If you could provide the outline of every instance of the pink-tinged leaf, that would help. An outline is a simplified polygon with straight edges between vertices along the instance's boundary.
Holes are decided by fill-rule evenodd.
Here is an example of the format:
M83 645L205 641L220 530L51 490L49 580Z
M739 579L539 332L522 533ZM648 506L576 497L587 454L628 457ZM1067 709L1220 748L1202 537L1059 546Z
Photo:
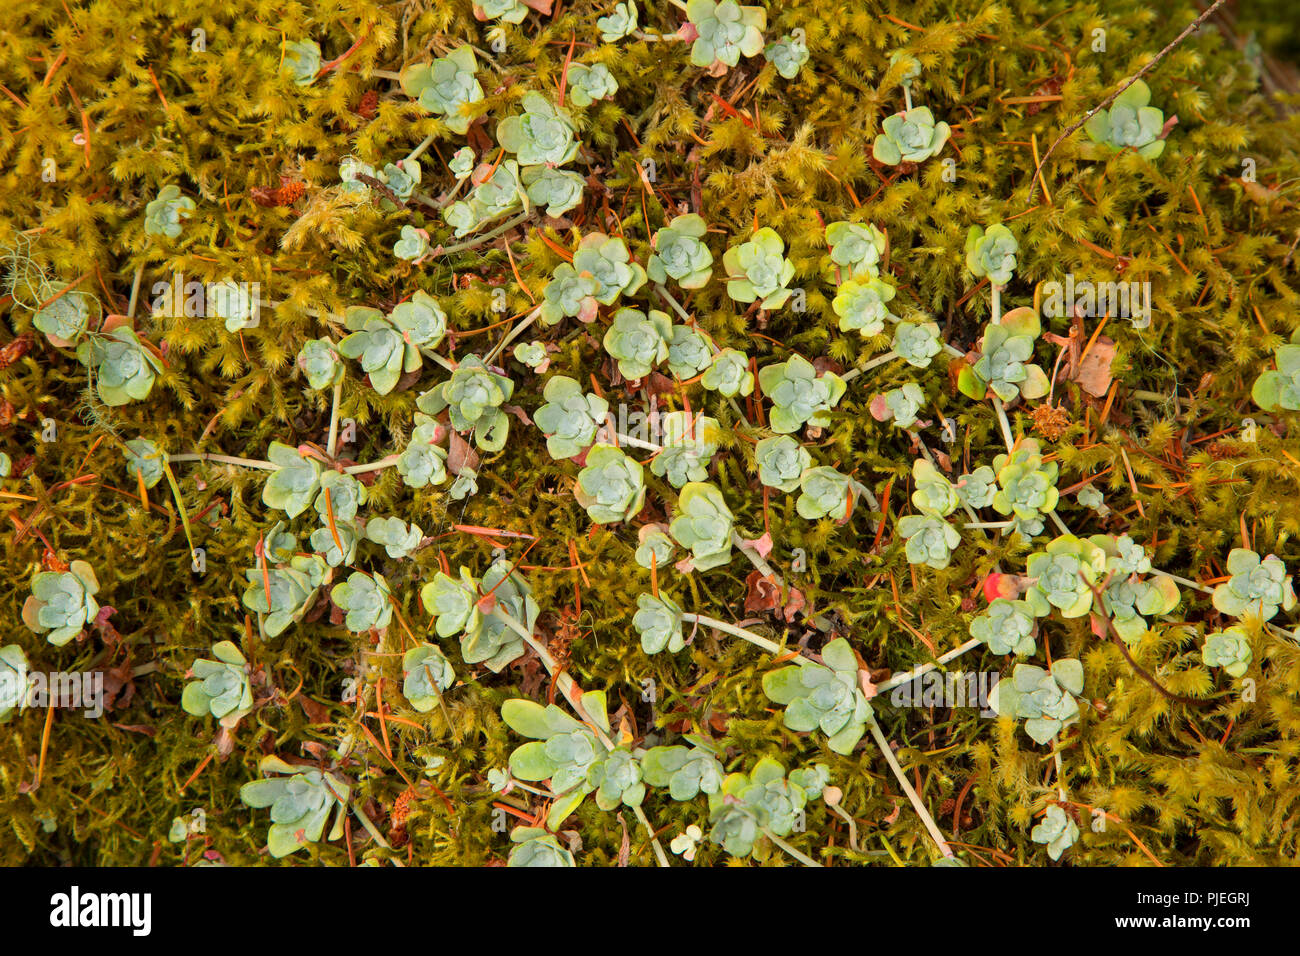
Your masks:
M991 602L996 599L1001 598L1012 600L1017 599L1020 593L1018 576L995 572L988 575L982 585L986 601Z
M877 696L878 692L877 685L872 682L868 672L864 669L860 669L858 672L859 683L865 697L869 700Z
M766 533L755 539L742 539L742 546L749 548L755 551L761 558L766 559L772 551L773 543L770 533Z
M869 407L872 417L878 421L883 422L889 420L892 414L882 393L872 397Z
M699 33L694 23L688 21L681 26L677 32L678 38L684 42L692 42L699 37Z
M689 574L695 569L691 558L687 557L675 563L674 567L679 572L683 574Z

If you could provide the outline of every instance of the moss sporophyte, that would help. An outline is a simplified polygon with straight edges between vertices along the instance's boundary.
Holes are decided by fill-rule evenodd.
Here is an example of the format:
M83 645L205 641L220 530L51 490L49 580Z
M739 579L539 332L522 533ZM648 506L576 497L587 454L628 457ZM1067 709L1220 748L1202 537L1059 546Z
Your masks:
M1295 213L1285 185L1300 177L1300 130L1264 92L1280 75L1204 22L1167 47L1189 20L1181 5L1112 0L1107 17L1143 25L1115 60L1089 53L1096 11L1066 4L877 4L505 0L279 11L274 25L246 2L190 23L160 0L68 7L54 32L36 0L17 0L4 59L1 156L0 493L8 619L23 622L0 649L0 768L3 863L673 865L1259 865L1293 860L1300 835L1282 825L1300 793L1287 770L1300 654L1293 577L1300 546L1300 337L1294 312ZM82 668L105 669L105 722L54 720L28 691L28 676ZM966 680L993 688L984 706L912 703L911 684ZM1118 310L1071 293L1120 276L1151 293ZM1112 831L1083 825L1098 810Z

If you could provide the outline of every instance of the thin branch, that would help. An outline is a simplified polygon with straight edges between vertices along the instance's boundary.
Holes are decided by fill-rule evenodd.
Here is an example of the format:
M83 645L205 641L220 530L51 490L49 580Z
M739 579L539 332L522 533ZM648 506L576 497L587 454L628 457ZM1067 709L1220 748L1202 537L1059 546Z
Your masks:
M1037 189L1039 176L1048 159L1059 145L1087 123L1096 114L1110 105L1128 88L1157 64L1189 35L1193 32L1225 2L1225 0L1216 1L1191 23L1151 61L1111 94L1107 99L1095 107L1058 137L1044 154L1035 170L1027 200L1027 206L1032 203Z

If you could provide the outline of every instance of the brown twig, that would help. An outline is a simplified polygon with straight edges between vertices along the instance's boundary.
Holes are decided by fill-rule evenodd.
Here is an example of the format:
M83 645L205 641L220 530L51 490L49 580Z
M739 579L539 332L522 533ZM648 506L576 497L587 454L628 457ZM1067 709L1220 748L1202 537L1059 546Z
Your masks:
M1215 0L1215 2L1193 21L1172 41L1167 45L1145 66L1130 78L1099 105L1095 107L1060 135L1047 150L1035 170L1027 200L1032 202L1038 186L1038 180L1042 169L1048 159L1059 145L1087 123L1093 116L1110 105L1126 90L1141 77L1148 72L1220 7L1227 0Z

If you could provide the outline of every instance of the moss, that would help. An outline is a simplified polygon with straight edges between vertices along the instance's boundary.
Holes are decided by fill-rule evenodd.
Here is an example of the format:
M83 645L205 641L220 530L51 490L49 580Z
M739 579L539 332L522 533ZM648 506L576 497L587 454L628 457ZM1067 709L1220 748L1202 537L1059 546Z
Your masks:
M207 850L234 864L264 863L267 817L237 800L265 753L334 761L344 739L361 804L395 847L382 849L351 819L351 836L284 861L412 860L424 864L500 864L510 849L493 808L543 809L528 793L492 794L486 778L520 742L498 717L509 697L547 698L551 680L532 653L499 674L464 665L453 642L442 642L462 682L425 714L401 698L401 656L413 637L394 625L377 645L320 615L267 640L239 601L259 537L277 520L260 499L264 473L214 462L178 462L142 503L121 446L141 435L168 450L263 459L270 442L326 444L332 393L308 391L293 361L307 339L340 335L347 305L389 309L419 289L439 298L450 315L451 355L482 354L498 342L583 234L621 235L644 265L653 232L687 211L708 221L716 275L684 301L713 341L771 364L796 353L852 367L889 347L840 330L823 270L825 222L869 221L886 231L900 317L932 317L961 351L977 343L991 307L963 266L968 226L1008 223L1019 239L1019 263L1003 302L1030 305L1038 282L1076 278L1151 282L1155 320L1147 330L1110 318L1117 392L1099 398L1059 375L1051 399L1073 423L1043 449L1060 463L1062 490L1092 477L1112 515L1062 505L1071 528L1132 534L1167 572L1212 581L1243 536L1295 566L1300 513L1295 415L1264 415L1248 401L1254 378L1296 326L1296 207L1282 185L1300 175L1294 97L1266 95L1230 35L1202 29L1146 76L1155 103L1180 118L1160 159L1088 158L1082 131L1059 146L1034 185L1035 157L1199 13L1192 3L928 0L905 4L804 0L767 6L768 41L802 27L811 57L792 81L758 56L715 79L689 64L684 43L596 43L605 5L582 0L501 28L502 50L463 3L228 3L220 13L173 0L53 4L18 0L0 66L0 236L10 271L93 295L99 316L126 314L136 278L135 327L167 361L148 399L109 409L90 391L85 367L35 329L27 284L7 290L0 445L16 463L5 489L0 616L37 671L104 669L116 703L102 720L29 709L0 730L0 863L192 864ZM581 687L607 690L615 725L674 744L684 732L708 731L725 746L727 770L748 770L763 755L827 765L859 830L856 853L839 818L818 802L789 843L829 864L879 862L884 843L906 863L926 865L936 852L869 738L849 757L786 727L760 687L768 656L702 628L681 654L645 656L629 621L652 576L634 562L636 528L593 526L571 495L577 467L548 458L540 431L514 419L507 447L480 463L477 496L453 502L445 486L410 490L392 468L375 474L366 511L418 523L434 541L411 562L366 558L391 584L415 638L435 640L415 595L443 562L484 573L498 545L523 569L542 611L538 629ZM1160 623L1131 653L1170 691L1206 700L1198 709L1164 698L1082 620L1047 620L1039 644L1085 663L1087 703L1061 748L1063 782L1083 825L1095 806L1112 817L1066 854L1074 864L1275 864L1297 855L1300 647L1255 629L1254 700L1200 662L1199 641L1214 613L1208 596L1185 590L1177 621ZM872 672L906 670L964 642L980 582L996 566L1022 569L1029 542L968 536L947 569L909 568L894 520L907 512L914 448L907 434L870 416L872 396L914 380L926 390L925 419L953 418L955 442L925 437L967 471L1005 451L992 408L959 395L939 363L924 373L895 362L854 381L810 451L873 490L888 518L860 503L846 524L800 519L791 496L762 494L752 456L756 404L691 387L659 394L660 406L706 408L725 432L713 474L744 538L772 534L772 562L804 595L803 616L747 609L749 562L657 578L685 607L812 649L845 635ZM420 190L434 197L454 181L444 165L464 142L383 76L468 41L481 48L478 152L530 89L554 96L567 60L608 66L620 86L615 97L574 111L588 185L582 206L455 253L447 225L421 204L389 212L338 191L338 165L348 155L381 169L432 136ZM972 864L1046 862L1028 831L1058 789L1052 761L1018 729L969 709L898 709L881 702L875 712L933 816ZM75 558L95 566L111 625L59 649L17 624L33 572ZM221 640L234 640L257 669L257 708L216 752L217 723L182 714L186 670ZM356 423L347 458L372 462L405 447L419 394L446 376L428 361L418 381L379 396L348 361L340 414ZM807 309L759 313L726 298L721 255L762 225L781 234ZM217 319L150 316L153 288L174 276L256 282L274 306L238 335ZM870 163L881 119L903 107L901 47L923 65L910 93L954 129L942 153L913 170ZM598 384L612 405L642 403L600 349L605 317L528 332L552 346L550 372ZM564 827L582 835L581 865L615 865L624 831L589 802ZM145 206L171 183L198 205L176 240L145 235ZM278 74L282 42L312 38L332 68L305 88ZM704 798L680 805L653 789L644 809L664 841L707 816ZM428 230L436 254L417 267L391 254L405 224ZM545 378L507 361L520 408L535 412ZM678 492L649 473L646 520L668 521ZM207 831L184 845L166 841L172 818L205 809ZM642 30L670 35L683 20L672 5L642 6ZM649 841L626 812L632 864L653 863ZM979 651L954 667L1010 671L1007 659ZM1032 401L1011 410L1013 429L1036 435ZM1244 416L1261 423L1255 445L1236 440ZM727 863L719 847L703 843L696 865ZM206 571L193 573L188 536L205 551ZM1036 359L1051 372L1056 346L1040 340ZM1243 157L1255 158L1259 182L1241 182ZM629 304L662 306L647 286ZM1106 54L1091 52L1094 30L1106 30Z

